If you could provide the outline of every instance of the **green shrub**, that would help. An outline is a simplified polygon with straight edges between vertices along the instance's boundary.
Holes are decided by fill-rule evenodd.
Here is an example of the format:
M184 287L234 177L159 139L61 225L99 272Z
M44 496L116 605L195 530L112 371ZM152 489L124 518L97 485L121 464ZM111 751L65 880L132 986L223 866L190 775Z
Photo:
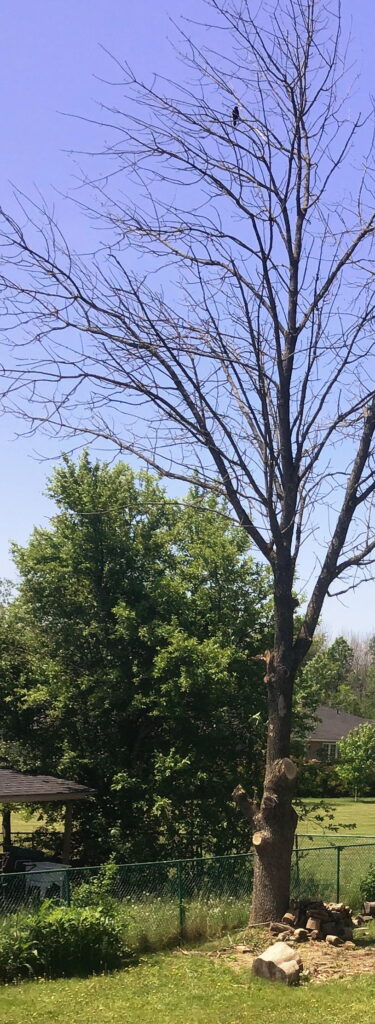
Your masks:
M371 864L370 863L367 873L361 881L359 885L360 896L362 901L375 901L375 865Z
M76 907L96 907L99 905L110 913L115 912L118 905L118 901L120 893L119 886L119 869L117 865L112 863L101 866L99 869L94 869L91 875L90 870L74 873L74 880L71 887L71 895L72 905Z
M299 765L299 769L297 781L297 793L299 797L318 797L343 796L349 794L349 787L337 774L336 765L321 763L317 761L302 762Z
M53 906L46 904L36 913L7 919L0 927L0 983L11 982L27 977L38 977L45 976L49 978L89 974L114 969L124 965L131 956L125 947L123 923L113 915L109 915L103 907L71 908Z

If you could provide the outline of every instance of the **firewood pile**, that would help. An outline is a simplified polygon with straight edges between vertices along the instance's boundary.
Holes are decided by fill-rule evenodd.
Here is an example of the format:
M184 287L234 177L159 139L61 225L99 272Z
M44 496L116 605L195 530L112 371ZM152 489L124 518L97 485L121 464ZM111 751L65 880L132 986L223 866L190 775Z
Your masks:
M363 915L353 916L351 908L342 903L325 903L320 900L302 899L293 903L280 922L271 922L270 929L273 943L264 952L254 959L252 966L253 973L260 978L282 981L288 985L299 985L303 965L296 949L296 944L302 942L323 941L332 946L340 946L346 949L356 949L353 939L353 929L366 923L375 917L375 903L363 903Z
M319 900L307 899L294 902L283 917L281 922L271 922L270 931L272 935L284 941L292 940L302 942L314 940L319 941L324 940L331 945L338 946L344 943L353 943L353 928L362 923L363 918L353 917L351 908L342 903L325 903Z

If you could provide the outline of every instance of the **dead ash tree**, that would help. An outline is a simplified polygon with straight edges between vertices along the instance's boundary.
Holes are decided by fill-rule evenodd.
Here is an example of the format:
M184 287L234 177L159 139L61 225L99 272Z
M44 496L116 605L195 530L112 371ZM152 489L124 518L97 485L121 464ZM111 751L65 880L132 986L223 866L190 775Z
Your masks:
M290 868L296 819L292 803L296 768L289 756L294 679L311 643L327 595L343 591L370 574L375 551L373 527L375 431L373 249L375 221L372 166L358 158L360 133L367 128L365 119L352 119L341 46L340 9L317 0L275 0L255 21L248 0L208 0L210 23L181 34L183 67L179 84L155 78L148 84L117 62L119 105L103 108L99 124L111 138L99 155L100 174L86 183L85 211L100 223L100 246L86 258L72 251L47 209L23 204L25 229L3 212L2 290L11 354L4 375L3 405L29 418L31 431L46 423L52 431L105 439L122 453L132 453L166 477L194 483L225 496L239 522L272 570L274 583L274 649L264 655L269 714L265 784L261 806L255 806L240 786L234 796L252 824L255 855L253 920L279 919L289 903ZM301 629L294 628L295 596L303 543L315 549L316 569ZM192 42L192 32L207 43Z

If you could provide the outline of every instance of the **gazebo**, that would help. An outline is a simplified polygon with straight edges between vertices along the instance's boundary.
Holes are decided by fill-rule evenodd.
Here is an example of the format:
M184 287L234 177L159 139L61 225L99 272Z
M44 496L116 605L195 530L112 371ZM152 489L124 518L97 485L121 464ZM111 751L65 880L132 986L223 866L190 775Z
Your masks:
M4 852L10 851L12 845L11 832L11 804L59 802L65 805L65 818L62 859L65 864L69 864L71 855L72 813L72 802L77 800L86 799L94 794L94 790L75 782L51 776L27 774L10 767L2 767L0 771L0 805L4 805L2 819L3 848Z

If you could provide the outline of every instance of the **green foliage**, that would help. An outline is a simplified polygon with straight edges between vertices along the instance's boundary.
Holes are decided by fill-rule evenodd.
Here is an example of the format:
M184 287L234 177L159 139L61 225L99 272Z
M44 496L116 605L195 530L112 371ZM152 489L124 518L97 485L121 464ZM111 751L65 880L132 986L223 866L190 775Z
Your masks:
M72 905L76 907L95 907L100 906L108 912L114 912L118 905L118 879L118 866L112 863L104 865L86 880L87 874L82 872L82 882L79 878L79 883L74 886L72 892Z
M336 769L339 777L349 785L354 793L362 793L371 790L375 787L375 727L369 723L362 725L355 729L338 743L339 760Z
M338 775L337 770L337 765L326 764L313 761L315 762L300 762L297 780L297 792L299 797L324 797L343 796L349 793L348 780Z
M306 662L300 671L296 686L296 692L295 699L296 709L301 708L310 715L309 726L319 704L326 704L340 710L360 714L360 707L358 699L352 689L350 683L354 654L352 647L343 637L338 637L331 646L326 646L323 637L312 649L312 655Z
M230 522L225 504L193 487L181 504L169 499L158 482L144 471L137 475L126 465L91 464L86 452L76 464L66 457L53 475L48 490L58 509L47 529L35 529L26 547L14 546L14 556L21 580L18 599L3 606L0 618L0 696L3 708L2 751L14 764L74 778L96 789L96 800L76 807L74 845L83 863L95 863L113 856L118 862L232 851L234 843L248 845L247 829L229 802L234 785L241 781L251 788L259 785L262 771L267 710L261 665L252 657L270 645L272 625L270 573L252 560L246 534Z
M123 965L131 957L124 944L124 929L123 922L107 913L102 907L78 908L53 907L47 903L37 913L21 915L4 922L0 929L0 982L8 983L27 978L45 977L49 978L89 974L114 969Z
M368 870L366 874L360 882L359 888L362 901L375 901L375 865L370 863Z

